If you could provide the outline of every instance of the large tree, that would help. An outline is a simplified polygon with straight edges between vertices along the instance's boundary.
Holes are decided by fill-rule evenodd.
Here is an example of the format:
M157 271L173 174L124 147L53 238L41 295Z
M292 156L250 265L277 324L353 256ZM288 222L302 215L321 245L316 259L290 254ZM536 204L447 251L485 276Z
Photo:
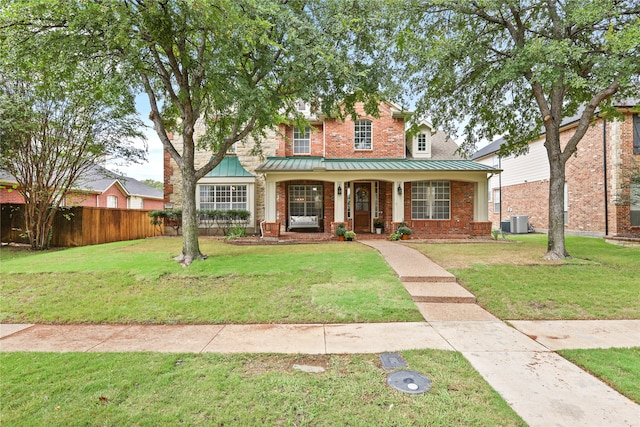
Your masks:
M41 25L39 14L31 15L22 9L19 14L5 6L0 17L0 167L13 175L18 183L18 191L25 200L25 232L33 249L45 249L49 246L54 218L57 211L65 204L65 195L71 190L82 175L97 162L113 157L133 160L143 158L144 152L133 147L133 139L141 136L138 130L142 123L134 112L132 95L128 92L126 83L118 78L119 74L114 72L115 63L81 54L83 37L72 38L55 30L34 32L20 24L28 21L35 26Z
M563 193L566 161L577 152L577 146L591 124L597 109L606 117L615 115L612 98L640 95L640 3L636 1L601 0L587 1L530 0L526 1L501 0L452 1L435 0L422 2L401 1L395 9L401 11L405 25L397 33L397 61L406 64L406 77L413 91L420 95L416 111L431 117L435 125L453 132L463 122L465 131L464 151L472 152L477 141L503 135L507 143L501 149L501 154L526 152L529 142L543 134L550 168L548 246L547 259L560 259L569 256L565 247L563 213ZM578 115L578 124L567 141L560 142L560 127L564 119Z
M150 117L163 146L177 164L182 176L183 246L179 260L185 265L204 257L199 248L195 196L197 181L218 165L232 145L251 138L256 153L260 153L260 140L268 128L287 120L303 121L295 107L298 99L314 102L316 107L328 113L341 101L345 107L338 114L352 112L355 100L367 100L368 112L376 106L377 83L375 77L377 63L365 55L375 44L365 42L360 51L348 42L361 43L355 33L368 33L363 17L376 10L373 1L333 0L110 0L101 2L57 0L11 0L14 16L24 9L41 15L36 23L20 21L33 32L47 32L58 30L73 37L84 37L85 44L97 52L106 52L121 63L117 72L133 76L132 85L142 89L147 95L151 109ZM195 150L207 150L213 154L205 165L195 165ZM168 132L179 135L179 144L174 145ZM207 131L198 136L198 123Z
M218 165L233 144L251 137L255 152L260 153L260 140L266 130L278 123L295 117L297 100L321 100L319 108L328 111L340 100L352 106L354 101L370 91L361 89L359 83L371 83L362 72L368 65L350 67L345 57L349 50L335 35L349 25L333 2L290 0L218 0L206 2L171 0L127 0L111 4L110 12L117 23L112 46L126 65L136 72L149 100L154 127L165 149L177 164L182 178L183 250L178 259L185 265L204 257L199 250L195 195L197 181ZM205 165L195 165L195 153L197 149L210 151L213 155ZM180 146L176 146L167 134L171 130L180 136ZM206 131L198 136L196 131L199 122Z

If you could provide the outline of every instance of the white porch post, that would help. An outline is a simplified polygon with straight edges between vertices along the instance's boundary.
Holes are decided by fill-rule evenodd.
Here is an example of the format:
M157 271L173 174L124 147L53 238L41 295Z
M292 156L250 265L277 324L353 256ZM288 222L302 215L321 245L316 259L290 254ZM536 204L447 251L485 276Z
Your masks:
M404 222L404 196L405 198L404 189L404 181L394 181L393 192L393 209L392 222ZM398 188L401 188L402 190L400 194L398 194Z
M334 183L334 222L344 222L345 201L347 192L343 181L339 181Z
M488 180L478 181L474 187L474 222L488 222Z
M264 201L265 207L265 222L276 222L277 218L276 213L276 182L270 181L266 178L265 187L265 197Z

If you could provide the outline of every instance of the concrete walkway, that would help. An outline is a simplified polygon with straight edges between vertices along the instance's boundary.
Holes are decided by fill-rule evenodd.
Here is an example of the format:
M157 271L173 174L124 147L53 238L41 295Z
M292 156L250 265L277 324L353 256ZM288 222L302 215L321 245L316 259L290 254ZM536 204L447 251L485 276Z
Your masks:
M0 351L103 352L146 351L160 352L283 353L327 354L336 353L376 353L429 348L461 352L487 381L530 426L598 426L640 426L640 406L556 354L553 350L568 348L600 348L640 346L640 320L612 321L511 321L509 326L475 304L475 297L457 283L455 277L417 251L401 243L381 240L361 241L378 250L396 272L424 317L426 322L369 324L328 324L288 325L284 324L230 325L0 325Z

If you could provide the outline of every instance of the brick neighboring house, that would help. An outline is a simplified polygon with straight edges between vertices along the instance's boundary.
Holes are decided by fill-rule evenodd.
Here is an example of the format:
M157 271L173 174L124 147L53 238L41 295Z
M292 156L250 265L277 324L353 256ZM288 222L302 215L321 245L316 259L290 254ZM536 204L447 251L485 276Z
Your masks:
M488 176L500 172L496 168L460 158L455 153L458 146L441 132L436 132L426 123L419 123L419 133L409 138L405 131L410 113L391 103L380 104L378 118L367 115L361 106L357 106L358 118L355 122L348 118L343 121L313 113L301 102L298 109L309 119L311 126L305 129L282 125L271 131L261 145L266 160L251 155L251 142L236 144L234 153L227 155L223 162L198 183L196 201L198 209L246 209L252 212L250 229L261 230L264 237L276 237L285 231L297 232L310 231L332 233L337 223L345 223L357 233L372 233L374 219L382 220L387 234L403 221L412 228L415 236L427 238L490 236L491 228L487 210ZM176 164L165 150L165 205L177 208L181 206L181 177ZM196 168L211 158L209 153L199 152L196 157ZM181 152L181 139L171 136L177 150Z
M116 174L96 164L80 178L72 191L65 195L64 206L77 206L111 208L150 210L163 209L163 193L132 178ZM0 205L9 203L24 204L24 199L17 190L17 181L12 175L0 169Z
M597 237L608 236L640 237L640 186L630 182L630 175L638 173L640 165L640 117L629 110L638 102L629 100L617 106L624 115L624 121L605 121L597 116L576 149L577 153L566 163L565 204L565 229L566 233ZM497 140L475 153L471 158L475 161L502 169L502 175L491 177L489 185L489 206L490 218L495 229L515 215L526 215L537 231L546 231L548 227L549 166L543 136L530 143L528 154L517 157L512 156L500 157L497 153L504 139ZM577 125L577 117L566 119L561 129L561 141L568 141ZM630 197L634 192L637 197Z

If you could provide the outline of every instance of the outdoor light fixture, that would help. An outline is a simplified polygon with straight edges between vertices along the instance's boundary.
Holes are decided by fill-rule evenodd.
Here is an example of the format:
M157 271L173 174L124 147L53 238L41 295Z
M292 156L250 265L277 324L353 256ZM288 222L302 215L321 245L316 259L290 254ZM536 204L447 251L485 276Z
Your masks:
M398 195L402 195L402 187L399 185L398 184L397 191Z
M340 185L339 185L337 189L337 193L338 195L342 195L342 189Z

